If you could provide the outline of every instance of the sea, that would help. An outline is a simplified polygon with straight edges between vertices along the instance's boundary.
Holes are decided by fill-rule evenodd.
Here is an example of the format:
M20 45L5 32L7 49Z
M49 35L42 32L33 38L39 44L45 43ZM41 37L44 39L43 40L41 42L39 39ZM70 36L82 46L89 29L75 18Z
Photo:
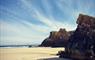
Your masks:
M40 45L1 45L0 48L27 48L38 47Z

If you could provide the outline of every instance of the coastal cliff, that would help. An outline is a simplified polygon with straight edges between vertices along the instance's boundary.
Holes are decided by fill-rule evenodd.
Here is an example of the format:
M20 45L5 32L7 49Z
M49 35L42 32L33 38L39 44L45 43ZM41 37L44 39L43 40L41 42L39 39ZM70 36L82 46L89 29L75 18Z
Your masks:
M76 23L78 24L77 28L76 29L73 34L74 35L71 35L68 41L68 45L67 48L69 48L73 50L74 51L76 49L80 50L78 51L82 51L86 52L86 50L91 49L92 49L93 52L95 52L95 17L93 17L86 15L80 14L78 18Z
M67 32L66 30L61 28L59 31L54 31L50 32L50 36L44 40L40 46L49 47L62 47L66 46L66 45L68 42L68 40L70 36L73 32L74 31L71 31Z
M72 44L73 46L73 43L78 42L76 45L74 44L74 47L77 45L82 48L83 47L82 44L84 44L84 45L88 42L92 44L93 44L93 40L95 43L95 18L87 15L79 14L79 16L76 22L78 24L76 30L74 31L66 31L66 30L61 28L59 31L54 31L50 32L50 36L44 40L40 46L49 47L66 47L69 43L69 45L73 47Z
M95 60L95 17L93 17L86 15L80 14L77 20L77 24L78 24L76 29L70 37L68 41L68 43L66 47L65 46L65 51L61 51L58 53L59 57L64 58L70 58L78 60Z

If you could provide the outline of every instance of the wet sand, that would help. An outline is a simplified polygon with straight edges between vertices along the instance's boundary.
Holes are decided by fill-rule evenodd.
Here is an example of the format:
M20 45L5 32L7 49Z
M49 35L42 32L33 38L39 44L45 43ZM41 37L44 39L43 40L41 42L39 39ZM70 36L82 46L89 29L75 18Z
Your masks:
M57 51L64 50L64 48L53 48L45 47L47 48L43 47L38 47L34 48L0 48L0 60L67 60L65 59L57 58L59 57L55 55L59 52Z

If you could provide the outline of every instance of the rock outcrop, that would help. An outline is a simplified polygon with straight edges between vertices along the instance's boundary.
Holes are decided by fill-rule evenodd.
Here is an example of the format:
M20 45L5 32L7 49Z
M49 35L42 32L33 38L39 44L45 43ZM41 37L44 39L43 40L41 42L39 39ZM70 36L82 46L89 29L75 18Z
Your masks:
M44 40L40 46L49 47L67 47L68 46L72 48L85 49L87 49L91 44L95 44L95 17L88 16L86 15L80 14L78 18L76 23L78 24L78 25L75 31L68 31L68 33L65 29L61 29L57 32L58 31L54 31L50 32L50 36Z
M71 48L74 47L72 48L82 49L83 52L83 49L88 49L89 48L90 50L91 45L95 44L95 18L93 17L92 17L85 15L80 14L78 19L77 20L77 24L78 24L77 28L73 34L73 36L72 34L70 38L69 39L69 45L70 43L69 48Z
M80 59L83 60L81 59L86 60L84 59L88 60L86 59L90 60L94 60L95 58L95 17L87 16L89 15L84 15L80 14L77 20L77 23L78 25L76 29L72 35L70 37L68 41L68 44L65 48L65 52L60 53L60 57L68 57Z
M50 36L44 40L40 46L49 47L62 47L66 46L67 43L70 36L71 35L69 34L73 32L68 32L64 29L61 29L57 32L58 31L54 31L50 32Z

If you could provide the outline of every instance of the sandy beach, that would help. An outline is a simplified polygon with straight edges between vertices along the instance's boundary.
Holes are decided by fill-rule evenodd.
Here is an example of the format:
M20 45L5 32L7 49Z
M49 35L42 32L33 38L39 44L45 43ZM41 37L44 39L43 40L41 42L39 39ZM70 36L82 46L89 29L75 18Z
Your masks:
M59 52L57 51L64 50L64 48L51 48L47 47L49 48L41 47L37 47L35 48L0 48L0 60L67 60L65 59L60 59L62 58L59 59L58 56L55 55Z

